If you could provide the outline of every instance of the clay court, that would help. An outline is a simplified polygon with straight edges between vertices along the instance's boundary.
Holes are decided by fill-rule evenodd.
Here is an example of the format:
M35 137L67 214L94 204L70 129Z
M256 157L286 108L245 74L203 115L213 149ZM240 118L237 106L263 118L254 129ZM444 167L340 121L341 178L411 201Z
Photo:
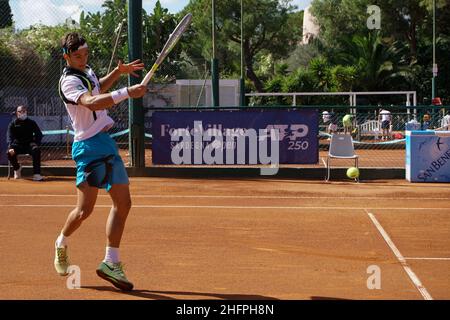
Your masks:
M38 183L27 180L8 181L3 176L0 180L0 207L2 222L0 230L1 262L0 299L337 299L450 299L450 190L447 184L415 184L400 180L385 180L364 181L358 184L348 180L326 183L322 181L250 179L199 179L131 178L133 205L126 227L121 247L121 258L125 262L127 275L135 285L135 290L128 293L120 292L95 275L95 270L104 255L105 224L111 201L105 191L100 191L96 211L69 240L69 252L71 263L81 268L81 288L69 290L66 286L67 278L58 276L53 268L54 242L69 212L77 202L73 177L49 177L46 182ZM367 284L373 265L380 269L381 288L369 290Z
M405 168L405 149L391 149L381 146L377 146L376 148L368 149L356 149L355 153L360 157L360 166L367 168ZM42 162L43 166L52 167L75 167L75 162L70 158L71 150L67 151L63 148L44 148L42 154ZM283 164L279 166L281 167L324 168L324 163L322 159L326 159L328 153L327 149L319 151L319 161L315 164ZM152 150L149 148L145 150L145 166L150 167L155 166L152 162ZM130 155L128 149L120 149L120 155L128 167L130 164ZM333 166L345 167L348 164L352 163L347 160L334 159L333 162ZM30 157L23 157L22 161L24 165L31 166L32 162ZM243 165L240 167L248 167L248 165Z

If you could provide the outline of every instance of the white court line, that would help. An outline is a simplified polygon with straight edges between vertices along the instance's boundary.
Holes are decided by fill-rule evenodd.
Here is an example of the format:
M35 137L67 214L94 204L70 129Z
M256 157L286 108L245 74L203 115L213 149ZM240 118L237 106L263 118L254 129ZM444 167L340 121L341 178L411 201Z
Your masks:
M389 236L373 214L365 210L365 211L376 227L402 266L417 289L421 294L425 300L433 300L433 299L427 290L423 285L420 280L412 270L407 263L405 258L402 255Z
M412 189L443 189L447 190L449 188L443 183L434 183L420 184L420 185L409 183L403 179L393 179L394 182L401 182L401 184L391 184L381 183L374 181L362 184L362 186L393 189L393 187L397 188ZM198 178L193 178L185 179L166 177L168 178L154 177L141 178L135 177L129 177L130 181L143 182L168 182L168 181L172 182L177 180L181 182L203 181L208 180L200 177ZM288 181L292 182L292 181L304 184L320 182L324 180L311 179L299 180L292 179L288 180L275 177L271 179L263 179L259 181L254 181L253 178L248 178L257 183L267 183L267 181L284 183ZM231 177L233 178L218 178L217 181L234 183L235 182L239 183L243 182L245 183L247 178ZM369 169L387 169L384 167L370 167ZM394 167L391 169L404 169L404 167ZM345 169L349 167L335 167L333 168ZM382 179L389 182L392 179ZM349 184L354 184L354 182L349 182ZM319 166L320 170L323 167ZM297 168L301 171L302 168Z
M441 200L450 201L450 197L435 197L431 198L417 197L382 197L384 196L376 197L361 197L339 196L266 196L244 195L170 195L167 194L163 195L132 195L132 198L194 198L192 199L201 198L221 198L228 199L232 198L241 199L307 199L337 199L350 200L348 199L357 200L359 199L364 200L381 200L379 199L388 200ZM75 194L64 195L58 194L0 194L0 197L22 196L33 197L77 197L77 195ZM109 198L109 195L98 195L98 197L105 197Z
M441 261L450 261L450 258L441 258L425 257L405 257L405 260L424 260Z
M217 206L207 205L203 206L199 205L132 205L133 208L183 208L206 209L273 209L286 209L290 210L307 209L334 210L365 210L365 207L335 207L313 206ZM76 204L0 204L0 207L62 207L66 207L73 208ZM450 208L407 208L403 207L395 208L390 207L386 208L376 208L376 210L400 210L404 211L413 210L441 210L450 211ZM96 205L96 207L105 207L110 208L112 205Z

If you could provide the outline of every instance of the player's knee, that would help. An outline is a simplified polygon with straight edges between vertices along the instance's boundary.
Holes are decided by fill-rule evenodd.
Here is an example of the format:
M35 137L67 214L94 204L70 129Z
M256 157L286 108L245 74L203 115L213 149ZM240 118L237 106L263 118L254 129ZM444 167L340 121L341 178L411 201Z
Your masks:
M132 206L132 202L131 198L127 198L129 199L126 199L122 205L124 210L128 212L131 208Z
M132 206L132 203L131 198L129 198L121 201L115 205L116 209L120 212L127 213L129 212Z
M87 219L91 214L93 210L92 208L82 207L77 207L76 212L76 216L77 220L83 221Z

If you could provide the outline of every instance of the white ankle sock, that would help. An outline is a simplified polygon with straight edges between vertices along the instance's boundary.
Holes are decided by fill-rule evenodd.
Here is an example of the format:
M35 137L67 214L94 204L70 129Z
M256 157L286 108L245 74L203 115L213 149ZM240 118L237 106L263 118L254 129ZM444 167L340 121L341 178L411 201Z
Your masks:
M61 233L58 237L55 243L56 247L63 247L67 246L67 237L66 237Z
M104 260L102 261L107 262L116 263L120 262L119 257L119 248L110 247L106 247L106 251Z

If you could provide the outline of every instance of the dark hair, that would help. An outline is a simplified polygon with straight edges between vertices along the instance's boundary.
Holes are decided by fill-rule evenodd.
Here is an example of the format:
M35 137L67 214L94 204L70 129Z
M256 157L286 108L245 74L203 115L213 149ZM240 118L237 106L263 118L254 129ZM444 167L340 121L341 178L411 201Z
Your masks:
M16 109L16 113L17 111L20 107L23 109L28 110L28 108L26 106L22 105L18 105Z
M79 33L75 32L73 32L66 34L62 39L62 43L63 53L68 54L77 50L78 50L78 48L86 43L86 41Z

